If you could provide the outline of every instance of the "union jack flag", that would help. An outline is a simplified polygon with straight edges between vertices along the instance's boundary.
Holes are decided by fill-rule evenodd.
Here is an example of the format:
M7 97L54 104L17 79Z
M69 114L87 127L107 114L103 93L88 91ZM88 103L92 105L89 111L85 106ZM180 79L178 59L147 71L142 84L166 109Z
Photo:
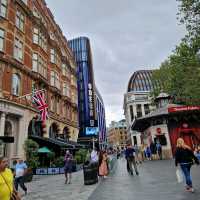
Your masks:
M48 110L47 112L48 106L45 101L44 92L40 92L38 90L38 92L36 91L33 96L34 97L32 97L37 106L37 107L40 112L41 119L44 123L45 122L48 116Z

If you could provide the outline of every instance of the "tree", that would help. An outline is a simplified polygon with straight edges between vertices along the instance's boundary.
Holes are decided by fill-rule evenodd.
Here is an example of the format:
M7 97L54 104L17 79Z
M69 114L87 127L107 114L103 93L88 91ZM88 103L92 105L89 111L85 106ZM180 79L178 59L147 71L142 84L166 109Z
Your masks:
M178 12L180 22L186 26L187 33L180 43L166 61L162 63L159 70L156 70L153 74L153 82L157 81L160 83L161 87L154 88L153 94L156 95L160 92L161 89L174 97L174 103L179 103L189 105L200 105L200 56L197 55L200 53L200 0L176 0L180 3L179 6L179 14Z
M186 41L182 41L180 45L176 47L173 53L166 61L161 64L160 69L155 71L153 74L153 82L157 81L160 83L162 91L166 92L175 97L174 103L178 103L190 105L196 105L200 103L200 93L199 89L200 85L200 62L197 56L196 57L196 52L195 45L189 45ZM154 95L157 95L160 91L154 89Z
M198 0L176 0L180 3L179 6L179 10L178 17L181 23L185 25L188 32L187 37L192 38L199 37L200 31L200 1Z
M38 153L39 145L34 141L30 139L27 139L24 144L24 148L26 155L26 161L28 165L28 167L33 168L37 168L39 165L39 158Z

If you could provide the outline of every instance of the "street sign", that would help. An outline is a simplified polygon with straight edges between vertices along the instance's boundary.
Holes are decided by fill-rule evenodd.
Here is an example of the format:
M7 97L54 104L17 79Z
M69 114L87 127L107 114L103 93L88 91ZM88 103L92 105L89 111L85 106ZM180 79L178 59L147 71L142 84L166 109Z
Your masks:
M2 143L14 143L14 137L12 136L0 136L0 141L2 141Z

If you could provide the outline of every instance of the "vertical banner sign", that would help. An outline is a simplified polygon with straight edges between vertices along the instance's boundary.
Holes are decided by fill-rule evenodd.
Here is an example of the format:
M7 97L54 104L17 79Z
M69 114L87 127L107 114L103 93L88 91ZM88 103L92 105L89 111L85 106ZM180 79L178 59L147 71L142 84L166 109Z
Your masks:
M94 127L94 111L95 113L94 108L94 101L93 97L92 84L90 83L88 83L88 91L89 105L89 114L90 120L89 125L90 127Z
M37 91L39 92L36 91L33 96L33 99L37 106L37 108L40 112L40 115L41 121L45 122L48 116L48 111L47 113L48 106L46 102L45 101L44 92L41 92Z

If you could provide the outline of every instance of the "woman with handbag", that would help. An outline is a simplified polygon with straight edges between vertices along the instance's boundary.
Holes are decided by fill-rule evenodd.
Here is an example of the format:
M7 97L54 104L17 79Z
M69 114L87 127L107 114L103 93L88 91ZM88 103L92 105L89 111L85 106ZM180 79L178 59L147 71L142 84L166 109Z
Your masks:
M187 146L182 138L178 138L177 141L177 146L175 156L175 162L176 168L179 165L185 177L186 183L186 191L193 192L194 192L193 186L192 183L192 179L190 173L191 166L193 165L193 161L195 161L196 164L199 164L199 160L198 160L189 146Z
M19 200L21 199L18 194L14 189L13 182L13 174L11 170L9 169L8 168L8 159L3 157L0 157L0 200Z

